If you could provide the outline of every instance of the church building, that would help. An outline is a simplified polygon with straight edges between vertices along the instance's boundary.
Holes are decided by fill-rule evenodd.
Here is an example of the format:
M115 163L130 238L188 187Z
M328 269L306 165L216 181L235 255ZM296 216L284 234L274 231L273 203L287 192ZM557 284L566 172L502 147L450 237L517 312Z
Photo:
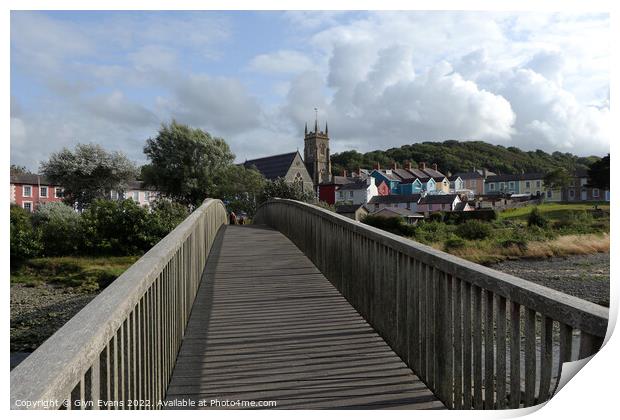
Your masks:
M319 184L326 183L331 181L331 166L329 142L328 127L326 123L324 132L318 130L318 120L315 119L314 131L308 131L307 123L305 128L304 147L304 158L305 164L316 188Z

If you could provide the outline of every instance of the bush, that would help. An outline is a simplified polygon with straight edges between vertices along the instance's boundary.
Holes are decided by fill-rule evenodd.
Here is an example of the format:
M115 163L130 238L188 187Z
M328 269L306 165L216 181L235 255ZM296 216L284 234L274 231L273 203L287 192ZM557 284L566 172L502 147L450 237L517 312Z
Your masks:
M461 237L465 239L472 240L479 240L488 238L492 233L492 226L488 223L477 220L470 220L456 227L456 234Z
M187 207L175 202L163 199L159 199L151 205L151 211L147 216L149 225L151 229L150 233L154 240L159 241L169 233L189 215L189 211Z
M465 240L460 237L453 234L444 242L444 249L447 251L455 249L459 249L465 247L466 243Z
M548 221L540 212L538 208L539 207L534 207L531 211L528 216L527 222L528 226L537 226L543 228L547 226L548 222Z
M148 250L159 240L157 236L153 235L153 230L147 209L140 206L132 200L113 201L105 200L94 200L82 215L82 223L85 235L84 240L87 251L98 254L121 255L134 255Z
M490 209L478 209L480 210L465 211L451 212L446 215L445 220L448 221L452 221L458 224L463 223L469 220L478 220L491 222L497 219L498 217L497 211Z
M26 259L35 257L39 255L42 249L42 245L40 239L40 232L32 225L31 216L27 211L16 205L11 205L10 210L10 256L11 264L19 264Z
M525 252L527 249L528 243L526 239L522 237L514 236L512 236L507 238L500 241L499 244L504 248L509 248L515 246L522 252Z
M452 231L453 227L441 222L431 221L424 221L417 224L414 235L419 242L430 244L436 242L442 242L448 239Z
M80 222L80 216L74 209L67 205L59 202L51 202L40 205L33 215L33 224L41 231L41 240L43 247L43 255L48 256L74 255L80 251L83 244L82 226Z
M366 215L361 221L366 224L395 234L408 237L413 235L415 231L414 227L405 223L402 219L398 218L390 218L378 216L370 215Z

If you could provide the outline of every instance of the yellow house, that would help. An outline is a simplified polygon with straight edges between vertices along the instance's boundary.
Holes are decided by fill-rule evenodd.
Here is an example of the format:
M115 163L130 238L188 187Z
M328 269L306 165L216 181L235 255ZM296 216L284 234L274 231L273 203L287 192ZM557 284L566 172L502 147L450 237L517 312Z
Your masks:
M524 194L541 195L545 201L561 201L562 199L561 189L550 189L545 187L544 180L544 174L536 173L530 174L521 174L519 182L519 193Z

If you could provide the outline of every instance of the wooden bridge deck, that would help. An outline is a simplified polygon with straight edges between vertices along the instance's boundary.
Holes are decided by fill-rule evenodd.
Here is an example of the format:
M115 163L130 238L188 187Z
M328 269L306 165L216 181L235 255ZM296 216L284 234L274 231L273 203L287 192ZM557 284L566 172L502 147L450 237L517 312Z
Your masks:
M331 408L352 409L379 408L412 409L429 409L444 408L442 404L294 244L278 231L259 226L226 226L218 237L208 261L167 392L167 400L188 399L196 402L196 408L229 408L216 405L210 406L212 401L276 401L276 408L295 409ZM206 407L199 407L201 401L206 401Z

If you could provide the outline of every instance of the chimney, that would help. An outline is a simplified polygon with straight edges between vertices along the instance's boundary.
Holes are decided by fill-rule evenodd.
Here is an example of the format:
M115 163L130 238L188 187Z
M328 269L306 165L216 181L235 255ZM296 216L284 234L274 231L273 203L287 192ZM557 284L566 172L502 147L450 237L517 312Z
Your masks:
M485 180L487 177L487 170L486 168L482 168L482 175Z
M407 160L405 162L405 169L408 169L406 170L411 171L412 168L411 161Z
M438 170L438 167L436 163L433 163L431 166L432 169L436 171Z
M375 162L374 166L373 164L373 169L380 170L381 168L380 169L380 164L377 162Z
M342 174L343 177L347 177L347 173L346 169L343 169Z
M424 162L419 162L418 168L421 170L425 170L426 168L426 163Z
M361 177L362 172L361 171L361 167L358 167L357 176L357 177Z
M395 169L393 170L397 169L397 165L396 161L393 161L392 164L392 169Z

